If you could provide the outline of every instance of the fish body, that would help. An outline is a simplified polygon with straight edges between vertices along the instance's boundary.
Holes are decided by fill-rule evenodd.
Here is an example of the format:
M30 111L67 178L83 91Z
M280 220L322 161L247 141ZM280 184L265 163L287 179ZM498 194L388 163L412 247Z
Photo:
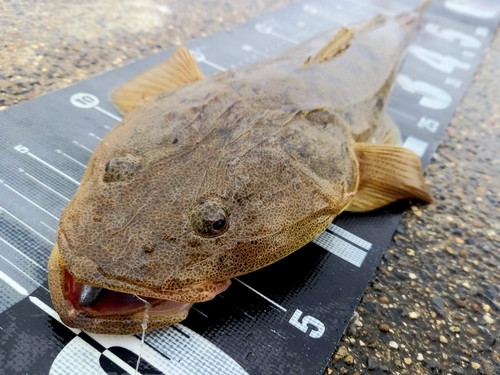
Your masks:
M49 282L54 305L65 323L91 332L123 334L140 332L145 308L141 298L150 302L148 330L184 320L193 303L209 300L229 286L231 278L269 265L305 245L319 234L345 209L369 210L401 198L429 199L417 156L396 146L399 140L398 132L384 111L401 55L412 35L418 18L414 13L392 20L384 20L356 31L345 29L320 36L274 59L261 62L237 71L224 72L202 79L187 49L180 49L163 71L169 84L177 77L191 76L190 83L164 91L165 84L153 90L160 93L138 105L104 138L93 154L78 190L61 217L57 240L49 261ZM384 185L387 176L402 157L411 159L401 171L402 189ZM151 86L143 76L134 86L136 91Z

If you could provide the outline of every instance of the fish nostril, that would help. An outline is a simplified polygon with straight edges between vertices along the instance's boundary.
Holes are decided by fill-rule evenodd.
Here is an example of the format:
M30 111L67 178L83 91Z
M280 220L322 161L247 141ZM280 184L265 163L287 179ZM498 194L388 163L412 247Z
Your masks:
M120 157L116 157L108 161L105 166L105 172L103 176L103 181L107 183L114 182L122 181L126 181L132 179L137 172L142 169L141 158L131 155L128 155Z

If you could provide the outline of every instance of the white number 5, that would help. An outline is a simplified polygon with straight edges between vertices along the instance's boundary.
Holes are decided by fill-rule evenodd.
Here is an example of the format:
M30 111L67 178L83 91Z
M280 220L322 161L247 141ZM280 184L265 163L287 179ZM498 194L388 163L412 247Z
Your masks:
M323 335L325 331L325 327L323 323L317 319L311 316L307 315L303 317L300 322L300 318L303 313L301 310L297 309L294 313L292 317L290 318L289 323L300 330L305 333L311 328L309 335L312 338L319 338Z
M493 9L489 9L483 8L483 9L479 6L475 4L474 5L464 4L458 1L448 1L450 0L444 2L444 6L448 9L452 11L470 16L481 19L490 19L495 17L498 13Z
M441 26L431 23L429 23L424 26L424 31L434 36L445 40L453 43L453 42L457 41L461 47L470 48L481 48L481 42L476 38L461 32L451 29L441 28Z

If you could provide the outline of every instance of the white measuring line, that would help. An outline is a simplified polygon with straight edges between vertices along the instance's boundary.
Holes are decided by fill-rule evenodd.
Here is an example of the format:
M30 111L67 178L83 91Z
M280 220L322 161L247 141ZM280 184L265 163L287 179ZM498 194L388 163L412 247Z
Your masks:
M341 236L351 242L363 248L368 251L372 249L372 244L369 242L353 234L334 224L330 224L328 228L327 229L332 232Z
M102 138L101 138L95 134L93 133L88 133L90 137L91 136L93 138L98 139L96 140L102 141Z
M250 286L237 278L235 278L233 279L237 281L260 296L265 299L272 304L284 312L288 311L282 306L277 303Z
M263 34L271 35L278 38L286 41L293 44L300 44L297 40L289 38L279 33L274 32L274 28L276 25L273 21L273 26L268 23L259 23L255 24L255 30Z
M42 182L26 172L21 168L19 168L18 171L24 174L50 191L54 193L65 200L69 202L71 200L66 197L52 188Z
M60 219L54 215L28 198L11 187L2 181L0 180L1 183L7 188L27 201L47 214L53 218L58 221Z
M314 239L313 242L329 252L350 263L360 268L372 246L372 244L333 224L331 224L327 229L327 230Z
M383 13L387 15L393 15L396 13L394 12L389 10L378 6L366 3L366 2L354 0L349 0L349 1L360 5L364 7L369 8L378 12Z
M94 108L104 114L118 121L121 121L122 119L122 118L117 116L98 106L95 106Z
M388 106L387 111L394 113L403 117L405 117L413 121L416 121L416 117L414 117L410 115L392 108L393 107L389 107Z
M63 150L56 149L55 151L60 154L67 158L68 159L81 166L84 168L86 168L86 165L77 160L63 152L61 151Z
M47 270L25 254L18 249L14 246L1 237L0 236L0 241L4 243L20 254L20 255L24 257L29 261L42 270L46 273L47 273Z
M14 268L18 270L19 272L23 274L28 278L32 280L35 284L41 287L47 291L48 293L49 291L49 290L22 270L13 263L6 258L0 254L0 258L1 258L8 263Z
M208 318L208 315L207 315L199 310L193 307L191 307L191 309L197 312L206 318Z
M325 231L313 240L313 244L314 243L318 245L325 250L338 257L358 267L362 265L367 254L365 251L345 241L341 238L326 231Z
M92 154L93 152L94 151L89 148L81 144L75 140L73 140L72 143L77 146L91 153Z
M241 46L242 50L246 51L247 52L252 52L260 56L265 58L269 58L269 55L265 54L265 53L255 49L254 47L248 44L245 44Z
M305 4L302 6L302 10L308 14L316 16L335 23L335 24L339 24L338 23L334 18L328 16L327 13L329 14L329 12L324 9L319 9L313 5L309 4ZM331 28L335 25L332 25L329 23L332 27Z
M205 55L202 53L198 51L194 50L190 50L191 53L197 62L201 62L206 64L221 71L225 71L228 70L224 67L211 61L207 60Z
M70 181L78 185L80 184L79 182L66 174L48 163L43 160L30 152L25 153L32 158L36 160L45 166L51 169L57 173L64 177Z
M50 230L54 232L55 234L56 232L57 231L42 221L39 222Z
M20 294L26 296L28 295L28 291L14 280L3 272L1 270L0 272L0 279L7 283L10 286L16 291Z
M41 234L30 226L15 216L4 208L0 206L0 212L4 212L17 221L26 227L30 230L49 243L49 244L54 245L54 243Z

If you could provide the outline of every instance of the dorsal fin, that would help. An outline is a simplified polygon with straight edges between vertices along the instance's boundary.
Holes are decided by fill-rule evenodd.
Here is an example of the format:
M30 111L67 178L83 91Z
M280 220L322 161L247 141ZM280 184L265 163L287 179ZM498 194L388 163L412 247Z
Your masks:
M133 79L114 90L111 95L111 101L123 115L129 112L142 100L147 101L153 96L162 92L173 89L204 78L195 59L186 47L181 46L167 59L162 63L149 69L133 78Z
M367 31L371 29L379 26L385 22L386 21L386 17L380 14L378 14L365 23L360 27L360 30Z
M319 64L332 59L341 53L348 48L351 41L354 35L355 28L350 28L342 27L332 39L314 56L309 56L304 62L301 67L305 68L312 65Z
M355 151L359 164L359 186L354 198L346 210L353 212L364 212L379 208L400 199L417 199L431 204L432 199L425 181L419 157L413 151L393 145L355 143Z

